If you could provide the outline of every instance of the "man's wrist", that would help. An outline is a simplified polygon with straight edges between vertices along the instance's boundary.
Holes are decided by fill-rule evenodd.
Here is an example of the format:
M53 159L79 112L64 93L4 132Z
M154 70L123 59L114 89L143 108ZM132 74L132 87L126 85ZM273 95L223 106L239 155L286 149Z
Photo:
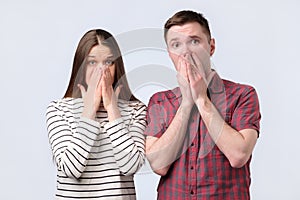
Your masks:
M203 97L205 98L198 98L195 102L195 103L197 107L201 114L202 112L209 113L211 111L212 107L212 103L209 99L208 97Z
M181 115L189 118L193 105L193 104L186 102L182 102L182 104L180 106L180 112L183 114Z

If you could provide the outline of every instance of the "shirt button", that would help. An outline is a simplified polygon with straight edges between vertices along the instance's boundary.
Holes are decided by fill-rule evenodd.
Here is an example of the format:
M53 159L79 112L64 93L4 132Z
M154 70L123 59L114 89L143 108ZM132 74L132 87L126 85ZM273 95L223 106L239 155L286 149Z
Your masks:
M191 170L195 169L193 168L195 167L191 166Z
M192 189L190 193L193 195L194 193L194 191Z
M194 143L192 143L191 146L194 146Z

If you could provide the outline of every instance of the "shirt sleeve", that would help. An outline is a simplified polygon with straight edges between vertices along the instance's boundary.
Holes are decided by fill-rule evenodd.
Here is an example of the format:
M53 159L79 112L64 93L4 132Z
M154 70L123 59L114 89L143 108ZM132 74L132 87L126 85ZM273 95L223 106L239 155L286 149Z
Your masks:
M79 178L82 174L85 169L91 149L99 132L99 123L90 119L81 117L78 121L76 128L71 128L70 124L66 118L64 113L55 102L51 102L47 108L46 119L47 117L47 127L49 140L51 147L54 159L58 169L64 172L68 177Z
M258 96L254 88L249 86L243 90L236 107L233 113L233 115L231 125L237 129L239 131L245 129L252 129L256 130L259 134L260 127L260 123L261 115L259 109L259 105Z
M115 120L104 125L104 128L107 132L110 138L113 148L114 156L119 167L120 172L124 175L131 175L135 173L144 163L145 157L145 139L144 132L146 125L146 105L140 103L132 109L132 117L129 124L127 125L122 117Z
M147 122L147 126L145 130L145 134L146 136L161 137L161 136L166 130L165 113L163 107L163 103L158 95L159 94L154 94L150 99L148 104L147 113L147 118L146 116Z

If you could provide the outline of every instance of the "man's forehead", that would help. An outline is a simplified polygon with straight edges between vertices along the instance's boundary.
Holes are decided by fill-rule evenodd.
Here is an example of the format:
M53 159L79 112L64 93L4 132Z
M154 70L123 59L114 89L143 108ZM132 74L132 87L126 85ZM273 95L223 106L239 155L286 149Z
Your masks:
M198 36L204 33L200 24L196 22L191 22L193 23L189 23L182 25L175 25L171 27L168 31L168 32L167 36L169 37L176 38L174 37L183 38L197 36Z

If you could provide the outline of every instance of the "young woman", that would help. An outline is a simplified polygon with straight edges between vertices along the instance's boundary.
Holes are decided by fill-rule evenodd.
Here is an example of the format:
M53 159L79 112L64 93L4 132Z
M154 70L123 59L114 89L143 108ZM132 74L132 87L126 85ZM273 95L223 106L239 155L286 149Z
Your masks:
M57 170L57 186L56 199L136 199L133 175L143 164L145 156L144 147L145 139L143 134L145 127L146 106L134 97L129 88L120 51L117 43L111 34L104 30L89 30L80 40L75 54L70 82L63 98L50 103L47 109L47 125L49 140Z

